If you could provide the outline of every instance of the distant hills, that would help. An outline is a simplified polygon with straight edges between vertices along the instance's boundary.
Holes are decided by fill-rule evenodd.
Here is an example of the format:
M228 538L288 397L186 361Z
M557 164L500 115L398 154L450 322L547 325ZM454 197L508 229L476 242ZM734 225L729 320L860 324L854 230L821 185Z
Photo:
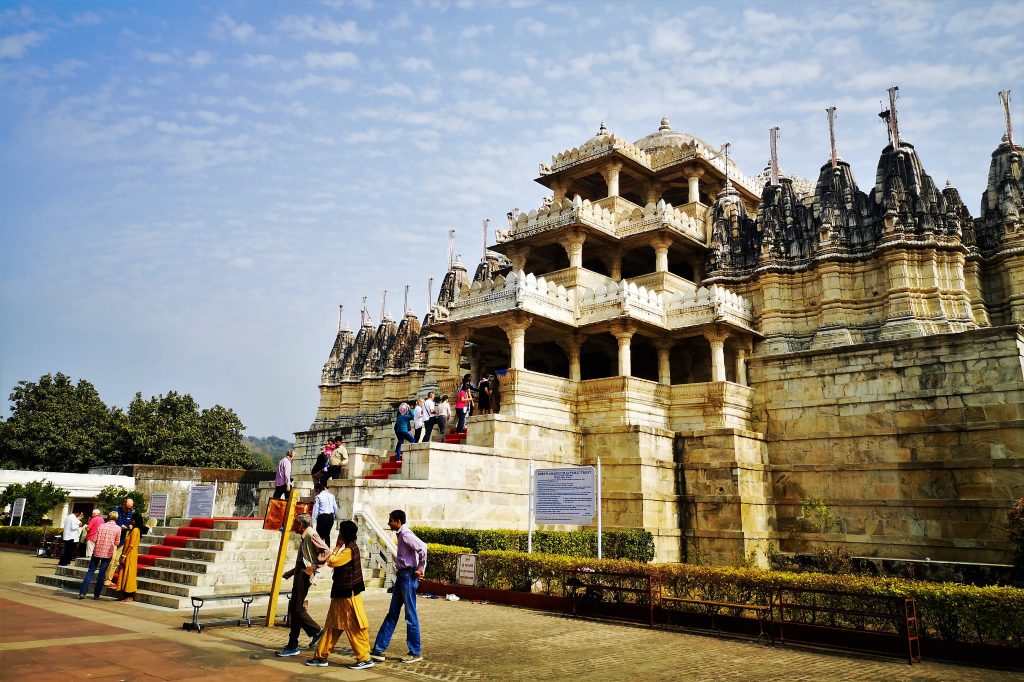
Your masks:
M275 436L270 436L262 438L250 436L243 436L243 443L247 449L251 451L258 456L264 458L272 464L271 469L275 468L277 463L289 450L294 448L294 442L285 440Z

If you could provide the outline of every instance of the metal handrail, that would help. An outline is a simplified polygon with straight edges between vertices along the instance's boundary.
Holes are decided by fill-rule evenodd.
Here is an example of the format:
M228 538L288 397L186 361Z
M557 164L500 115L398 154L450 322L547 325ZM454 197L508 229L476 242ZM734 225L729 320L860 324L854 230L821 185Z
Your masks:
M370 563L376 560L377 564L385 569L385 588L395 584L397 573L396 561L397 555L397 544L370 515L361 509L355 509L353 513L353 519L360 519L373 533L366 539L369 550L367 559Z

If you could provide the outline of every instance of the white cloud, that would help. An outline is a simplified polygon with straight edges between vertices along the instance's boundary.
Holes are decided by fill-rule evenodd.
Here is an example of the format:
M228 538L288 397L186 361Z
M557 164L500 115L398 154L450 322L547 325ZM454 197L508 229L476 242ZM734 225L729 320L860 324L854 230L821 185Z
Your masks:
M101 23L101 17L96 12L90 11L85 11L85 12L74 14L72 17L72 23L76 25L85 26L97 25Z
M175 61L174 57L170 54L137 49L132 52L133 58L154 64L170 64Z
M432 71L434 67L430 60L418 57L409 57L399 61L399 67L403 70L413 72Z
M546 24L530 17L524 17L516 21L516 29L534 36L541 37L547 34L548 28Z
M459 74L460 79L466 82L479 82L492 78L492 74L486 70L481 68L472 68L461 71Z
M187 60L188 65L194 68L206 66L213 63L214 59L212 53L204 50L197 50Z
M0 36L0 58L19 58L23 56L28 49L42 42L45 38L44 34L35 31L25 33Z
M493 25L474 25L472 26L467 26L461 30L460 35L463 38L471 40L484 35L490 35L493 33L494 29Z
M415 95L414 91L407 85L400 83L392 83L378 89L377 93L382 95L389 96L404 97L413 98Z
M196 112L197 117L208 123L216 125L233 125L238 122L239 118L236 114L222 115L212 111L205 110L201 110Z
M288 16L281 23L281 28L297 39L316 39L336 44L341 43L374 43L378 40L375 32L360 30L356 22L352 20L341 22L335 22L324 18L318 19L308 16Z
M653 52L666 53L685 53L691 50L693 43L689 36L685 22L678 18L656 24L651 32L650 43L650 48Z
M351 89L352 83L348 80L335 77L326 77L314 74L310 74L294 80L279 83L274 87L277 91L287 95L292 95L305 89L316 86L320 86L331 90L337 93L344 93Z
M329 53L317 52L308 52L305 56L305 62L308 67L312 68L335 69L343 69L355 67L359 64L359 59L353 52L347 52L338 51Z
M65 77L72 76L82 69L88 66L86 62L76 59L68 59L62 61L53 67L53 72L59 76Z
M238 42L246 42L255 35L255 29L251 24L244 22L238 22L226 13L222 13L215 20L210 30L210 35L215 38L220 39L231 39Z
M433 27L429 25L424 25L417 39L418 41L425 44L433 44L436 38L435 31Z
M247 54L241 59L241 64L246 67L251 67L275 65L279 64L279 60L274 56L270 54Z

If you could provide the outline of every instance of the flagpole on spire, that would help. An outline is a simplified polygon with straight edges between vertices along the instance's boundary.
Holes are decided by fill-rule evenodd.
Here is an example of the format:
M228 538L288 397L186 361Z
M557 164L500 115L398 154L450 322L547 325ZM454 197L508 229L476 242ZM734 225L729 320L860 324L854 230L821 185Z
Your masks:
M380 319L382 323L383 322L385 314L386 300L388 291L385 289L382 294Z
M341 333L343 326L343 314L344 306L339 304L339 311L338 332Z
M896 103L898 89L898 85L888 88L890 108L882 114L887 123L889 128L891 141L894 151L898 151L900 145L900 141Z
M453 238L455 231L454 229L449 229L448 234L448 271L451 271L453 266Z
M403 319L409 312L409 308L408 301L410 285L406 284L404 292L403 313Z
M432 286L433 280L433 276L428 279L428 294L427 311L432 310L433 305Z
M1003 109L1005 122L1007 139L1010 146L1011 151L1015 149L1012 137L1012 126L1010 104L1011 90L1003 90L998 93Z
M360 325L361 327L366 325L367 321L367 316L368 312L367 307L367 296L362 296L362 307L360 312L360 316L361 320Z
M779 186L779 174L777 154L777 141L779 126L770 128L770 169L771 185L775 186Z
M483 220L483 236L482 253L482 257L481 262L486 262L487 258L487 248L488 232L490 219L488 218Z
M837 166L837 158L835 138L834 125L836 110L836 106L832 106L827 109L830 140L831 160L831 165L834 170Z

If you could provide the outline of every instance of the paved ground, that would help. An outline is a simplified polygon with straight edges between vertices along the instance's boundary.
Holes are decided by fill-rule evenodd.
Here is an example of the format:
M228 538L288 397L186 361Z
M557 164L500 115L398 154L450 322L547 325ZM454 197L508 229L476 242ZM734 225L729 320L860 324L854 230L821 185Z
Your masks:
M830 653L612 623L569 619L560 615L475 602L420 599L425 661L405 667L393 660L365 671L352 671L340 666L353 660L347 647L339 645L328 668L304 667L305 656L277 660L272 653L288 637L284 629L222 627L200 634L180 630L189 613L107 600L77 600L73 594L27 584L37 573L52 570L56 561L0 549L0 678L7 680L154 680L246 679L255 681L336 679L347 680L703 680L718 682L734 680L954 680L958 682L1024 680L1024 674L929 662L910 667L899 660ZM388 594L371 594L365 599L373 635L387 608ZM396 658L405 653L404 624L400 623L387 656ZM327 612L327 601L314 602L310 610L318 620Z

